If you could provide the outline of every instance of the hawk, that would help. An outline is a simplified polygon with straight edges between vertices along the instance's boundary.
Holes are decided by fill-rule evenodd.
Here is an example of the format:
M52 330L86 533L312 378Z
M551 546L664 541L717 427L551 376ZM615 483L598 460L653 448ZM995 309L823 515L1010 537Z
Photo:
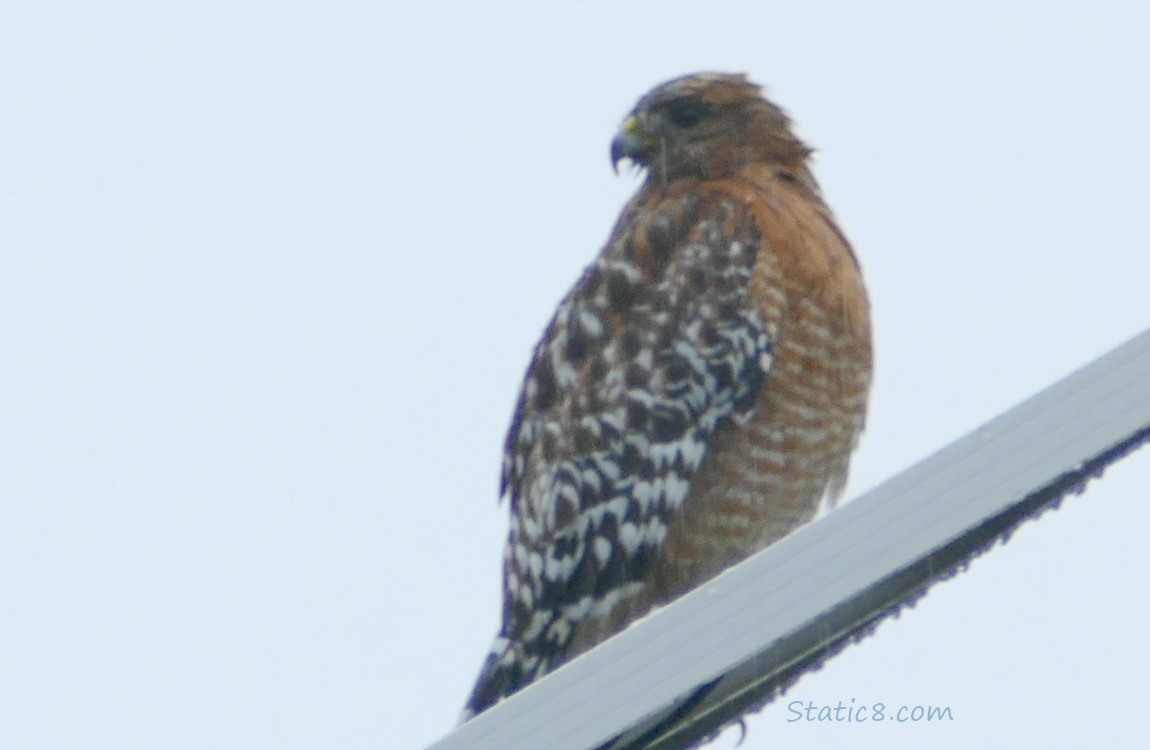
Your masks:
M510 528L503 561L503 623L463 712L468 719L627 626L652 608L668 602L794 530L834 503L846 481L849 458L863 427L872 369L869 304L856 259L809 169L810 148L792 132L789 117L742 74L698 73L662 83L640 99L610 145L613 166L625 159L646 170L646 180L621 214L602 251L563 299L534 350L505 443L500 491L510 507Z

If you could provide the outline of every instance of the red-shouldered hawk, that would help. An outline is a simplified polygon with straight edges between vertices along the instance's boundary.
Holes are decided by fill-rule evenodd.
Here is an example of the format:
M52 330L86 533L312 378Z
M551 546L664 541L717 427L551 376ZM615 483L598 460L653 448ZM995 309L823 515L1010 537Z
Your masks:
M845 484L850 455L863 425L872 370L868 303L858 264L807 166L811 150L791 132L789 118L742 75L702 73L665 82L640 99L610 146L613 165L625 158L648 170L644 184L624 209L605 247L565 298L535 348L505 445L501 491L510 503L510 530L505 553L503 624L465 709L467 719L625 627L651 608L673 599L811 520L823 503L833 504Z

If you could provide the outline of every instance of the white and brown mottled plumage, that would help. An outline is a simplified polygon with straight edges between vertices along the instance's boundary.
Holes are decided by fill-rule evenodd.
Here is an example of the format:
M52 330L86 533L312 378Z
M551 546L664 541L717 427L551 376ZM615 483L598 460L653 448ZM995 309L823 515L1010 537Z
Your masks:
M808 169L809 148L791 133L789 118L742 75L703 73L668 81L641 98L612 144L612 162L625 158L647 169L647 178L614 227L606 246L561 303L534 352L506 443L501 487L512 514L505 555L503 625L463 714L466 719L625 627L652 607L673 599L810 520L824 503L834 503L845 482L850 455L863 425L872 367L868 303L857 262Z

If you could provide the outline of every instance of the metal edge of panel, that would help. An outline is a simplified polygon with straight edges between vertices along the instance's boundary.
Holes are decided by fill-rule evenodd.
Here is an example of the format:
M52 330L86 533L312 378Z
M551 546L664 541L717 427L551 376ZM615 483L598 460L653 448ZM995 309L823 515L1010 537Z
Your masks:
M931 585L953 575L1027 519L1035 517L1150 437L1150 331L1145 331L883 483L865 495L748 559L455 730L428 750L503 750L524 747L666 750L689 747L749 711L759 709L790 684L921 597ZM724 611L747 620L747 592L775 601L791 621L773 619L753 648L741 639L737 657L723 637L705 638L714 648L701 650L695 639L722 632ZM799 573L828 585L818 596L794 590L785 577ZM888 552L873 537L880 532L899 542ZM871 563L862 573L850 567L851 559Z

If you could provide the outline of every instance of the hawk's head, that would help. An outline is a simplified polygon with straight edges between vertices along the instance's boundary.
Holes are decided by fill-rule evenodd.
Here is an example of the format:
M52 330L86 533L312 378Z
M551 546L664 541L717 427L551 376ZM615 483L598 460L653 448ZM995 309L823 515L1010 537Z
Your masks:
M765 163L801 169L811 150L790 131L790 119L783 110L763 97L759 86L748 81L744 74L699 73L664 82L641 98L622 124L611 145L611 157L614 167L624 158L648 170L649 178L665 183L681 177L714 178L726 176L751 163Z

